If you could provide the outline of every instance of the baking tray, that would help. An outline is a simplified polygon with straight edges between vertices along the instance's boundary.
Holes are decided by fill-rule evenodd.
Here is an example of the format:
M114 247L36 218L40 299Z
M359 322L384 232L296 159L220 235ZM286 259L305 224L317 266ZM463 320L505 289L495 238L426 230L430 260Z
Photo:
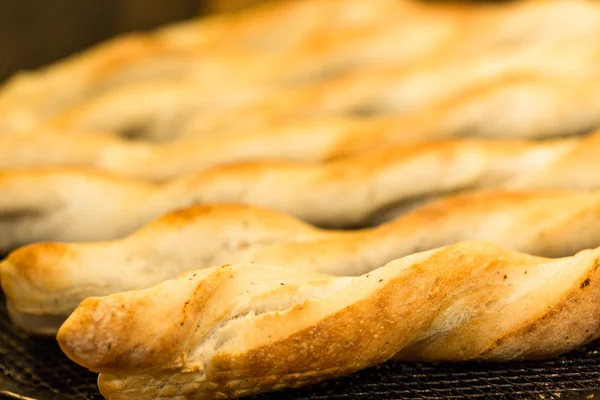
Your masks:
M391 362L356 373L350 376L299 389L277 392L256 396L251 399L272 400L276 399L293 400L315 399L334 400L429 399L476 399L486 398L509 399L587 399L600 398L600 340L581 349L555 359L544 361L495 364L481 363L440 364ZM0 399L2 394L9 398L51 400L102 400L96 385L96 375L73 363L63 355L54 339L32 336L13 326L8 319L4 299L0 294Z

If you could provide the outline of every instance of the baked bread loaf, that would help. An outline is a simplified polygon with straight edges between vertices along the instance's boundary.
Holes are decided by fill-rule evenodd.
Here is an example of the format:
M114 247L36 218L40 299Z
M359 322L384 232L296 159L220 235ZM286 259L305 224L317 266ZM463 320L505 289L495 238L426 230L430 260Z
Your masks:
M575 256L559 259L541 258L509 251L490 244L464 242L399 259L363 275L336 277L304 269L258 264L237 264L189 272L150 288L84 300L62 326L57 337L62 350L74 361L99 374L99 388L107 400L160 398L169 399L222 399L304 385L348 374L392 358L433 361L489 360L500 361L553 357L594 340L600 334L600 249L582 251Z
M459 191L477 188L556 189L590 190L600 187L600 175L594 173L600 162L600 134L587 137L540 142L461 139L392 148L317 165L286 162L261 162L216 168L160 184L78 169L19 170L0 172L0 252L34 242L50 240L63 241L105 240L123 237L166 212L196 204L233 203L255 205L285 212L313 224L328 227L363 226L374 220L388 219L417 202Z
M494 191L453 196L423 207L380 227L355 231L323 231L277 212L241 206L200 206L167 214L126 238L110 242L73 244L45 243L31 245L17 250L0 264L0 276L12 321L22 328L40 334L55 334L62 322L84 298L147 287L190 270L219 266L227 262L254 262L283 265L303 269L313 269L333 275L353 275L362 274L399 257L465 240L484 240L515 250L543 256L565 256L600 245L600 192L584 193L539 191L529 192L511 192Z
M339 116L275 123L253 132L243 130L178 140L167 143L155 143L126 140L110 133L88 133L39 129L26 133L0 135L0 168L8 169L57 165L90 167L135 177L160 181L184 174L234 162L263 160L322 161L405 143L430 141L459 136L502 138L543 138L589 132L600 125L600 93L592 82L523 73L504 76L475 86L449 101L445 100L421 111L405 115L388 115L376 117ZM50 146L53 151L39 151ZM514 107L526 103L526 107Z

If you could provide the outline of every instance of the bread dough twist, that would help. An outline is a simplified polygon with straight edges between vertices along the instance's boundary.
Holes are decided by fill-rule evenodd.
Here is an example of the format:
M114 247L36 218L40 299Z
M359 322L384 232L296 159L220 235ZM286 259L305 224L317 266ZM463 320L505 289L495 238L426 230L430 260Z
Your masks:
M57 336L60 346L72 360L100 374L98 387L108 400L157 398L168 399L205 399L239 397L261 392L300 386L347 374L391 359L439 361L488 360L498 361L547 358L569 351L595 339L600 334L600 249L587 250L568 258L548 259L512 252L490 244L465 242L397 259L364 275L338 277L284 265L238 264L190 272L147 289L84 300L61 328Z
M449 56L447 60L429 60L412 65L378 65L360 68L325 81L284 90L260 97L231 109L213 110L207 113L195 113L179 130L179 135L187 136L202 134L206 135L249 128L259 129L272 123L284 121L292 122L299 119L349 114L368 115L404 114L431 107L440 102L450 102L453 97L462 95L487 82L496 81L496 90L503 92L503 81L512 75L526 74L530 75L530 84L523 83L521 91L533 90L532 96L536 96L540 81L558 79L554 90L578 91L577 87L589 86L588 98L594 98L591 94L600 84L598 69L600 62L600 39L583 41L580 35L571 38L524 48L518 51L512 49L499 51L491 54L473 54L468 57ZM600 18L590 36L600 38ZM571 80L573 86L560 84L560 80ZM597 112L598 103L596 99L593 108ZM101 112L91 107L87 112ZM79 117L85 122L85 111ZM507 107L506 114L515 109ZM230 117L235 111L235 118Z
M232 15L214 17L180 23L145 34L128 34L94 47L63 61L37 71L18 74L5 85L0 95L0 132L28 129L56 114L70 109L107 91L120 90L138 82L150 83L156 80L186 77L195 79L201 77L208 90L215 87L214 82L219 82L221 87L229 83L247 81L265 82L319 75L346 63L358 62L375 54L386 54L385 50L406 47L405 56L418 55L425 49L435 50L438 44L457 31L459 24L455 13L407 1L403 2L388 0L333 0L328 2L305 0L270 6L264 6ZM394 22L400 27L407 26L406 30L392 27ZM249 68L242 70L238 68L241 63ZM399 54L403 51L391 51L387 54ZM257 64L251 60L262 59Z
M282 121L252 132L244 130L177 140L169 143L153 143L127 140L110 133L89 133L49 130L37 130L27 133L0 135L0 168L7 169L61 165L90 167L135 177L160 181L175 178L180 175L235 162L266 160L317 162L407 143L424 142L459 136L499 138L542 138L583 133L600 126L600 93L592 82L529 74L509 75L477 85L458 96L415 113L374 117L331 116L294 122ZM53 151L39 151L50 147Z
M329 78L300 85L285 86L269 84L240 83L228 90L219 85L209 89L207 85L191 82L156 82L116 89L93 98L52 118L46 124L59 129L104 130L156 139L163 139L214 134L218 132L265 128L274 121L294 121L300 118L306 118L353 114L372 115L409 113L460 97L485 83L501 93L506 92L502 85L509 84L513 75L528 75L529 79L521 83L519 91L533 91L529 96L536 97L544 85L554 98L556 92L569 97L575 91L592 99L600 86L600 76L597 71L600 62L600 14L593 27L586 32L565 33L566 37L552 38L517 49L510 48L464 55L451 54L408 64L403 62L379 63L354 68ZM584 109L590 109L597 114L599 107L597 101L582 101ZM509 112L514 109L508 107L494 112ZM552 101L541 98L542 105Z
M66 317L84 298L147 287L190 270L218 266L228 262L254 262L279 264L304 269L314 269L334 275L362 274L399 257L464 240L483 240L515 250L542 256L567 256L584 249L600 246L600 192L584 193L539 191L529 192L492 191L453 196L418 209L380 227L351 232L320 230L280 213L256 208L237 206L200 206L167 214L126 238L109 242L76 244L44 243L27 246L12 253L0 266L2 285L7 298L9 312L14 322L23 328L40 334L54 334Z
M0 252L33 242L46 240L75 241L103 240L123 237L166 212L196 204L233 203L255 205L284 212L316 225L330 227L363 226L375 220L385 220L418 202L432 197L475 188L558 189L590 190L600 187L600 175L595 173L599 163L600 135L596 134L580 139L564 139L546 142L500 141L465 139L398 147L315 165L287 162L261 162L216 168L161 184L154 184L104 173L72 169L21 170L0 172Z
M256 109L270 116L282 114L282 99L296 99L287 105L308 113L316 96L337 90L357 94L338 98L336 109L399 110L415 109L452 94L482 79L525 68L537 73L556 72L569 76L584 76L585 72L597 74L597 44L600 10L594 1L574 0L520 2L506 6L433 6L409 1L385 0L305 1L268 7L229 17L220 17L180 24L148 34L127 35L37 72L16 75L0 92L0 132L26 130L42 124L71 129L114 130L124 135L136 135L157 139L196 134L225 127L234 106L250 103L250 109L240 114L240 126L244 126ZM347 103L364 97L363 104ZM305 91L286 90L298 86ZM218 117L212 114L225 107Z

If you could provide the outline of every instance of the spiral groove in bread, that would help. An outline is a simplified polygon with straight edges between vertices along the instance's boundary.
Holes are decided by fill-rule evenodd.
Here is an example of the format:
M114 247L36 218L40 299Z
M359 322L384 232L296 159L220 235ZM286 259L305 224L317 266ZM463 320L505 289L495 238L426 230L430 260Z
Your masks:
M205 399L239 397L261 392L299 386L347 374L392 358L437 361L487 360L502 361L552 357L587 343L598 336L600 316L600 249L588 250L568 258L548 259L512 252L490 244L465 242L398 259L364 275L337 277L288 267L284 265L240 264L189 272L147 289L84 300L61 328L57 337L63 351L76 362L100 374L99 389L108 400L158 398Z
M125 136L131 135L160 140L215 131L232 130L260 122L259 127L277 118L317 114L406 112L434 104L437 100L448 99L483 81L515 73L546 74L597 81L600 10L595 2L581 0L527 1L501 6L430 5L409 1L376 0L328 1L303 0L290 4L267 6L233 16L190 21L152 32L126 35L39 71L19 74L0 90L0 132L25 131L43 126L72 130L113 131ZM232 125L232 112L238 120Z
M503 77L479 84L459 96L408 115L390 115L374 117L333 116L289 122L284 121L252 131L248 129L215 135L187 138L165 143L130 141L111 133L90 133L40 129L27 133L0 135L0 168L7 169L52 166L76 166L89 167L135 177L160 181L226 164L260 160L318 162L402 144L432 141L460 136L516 139L541 138L587 133L600 125L600 91L588 80L552 77L524 73ZM52 146L52 151L39 152L48 146Z
M600 161L600 135L595 134L584 138L555 140L550 142L498 141L463 139L396 147L316 165L290 162L261 162L219 167L161 184L126 178L106 173L76 169L17 170L0 172L0 252L36 241L81 241L115 239L131 233L146 223L169 211L197 204L232 203L255 205L284 212L313 224L328 227L347 227L367 224L380 216L390 217L413 202L454 192L480 188L543 189L591 190L600 187L600 176L594 172Z
M29 331L46 334L54 334L64 319L84 298L147 287L189 270L213 267L228 262L242 262L279 263L304 270L315 270L335 275L361 274L399 257L464 240L482 240L539 256L567 256L584 249L600 246L600 192L587 193L544 191L524 192L488 191L454 196L420 208L382 226L353 232L320 230L283 214L257 208L225 205L199 206L167 214L123 240L97 243L44 243L27 246L12 253L0 266L1 280L12 320Z

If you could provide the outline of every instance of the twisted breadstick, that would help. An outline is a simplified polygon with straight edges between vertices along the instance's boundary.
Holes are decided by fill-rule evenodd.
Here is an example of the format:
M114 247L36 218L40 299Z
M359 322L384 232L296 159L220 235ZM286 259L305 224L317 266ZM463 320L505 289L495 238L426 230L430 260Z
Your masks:
M129 34L109 41L38 72L19 74L6 85L0 95L0 132L29 127L39 118L46 116L101 90L131 81L146 80L168 76L178 76L188 68L189 52L209 50L214 53L219 47L243 43L276 47L278 40L286 42L285 38L292 38L303 32L312 21L321 24L314 2L304 1L294 7L280 5L276 7L257 7L251 11L229 16L219 16L175 24L148 34ZM286 26L285 30L279 29L281 35L268 35L272 40L264 40L264 34L279 24ZM308 19L302 11L311 7L315 13ZM321 9L329 10L322 4Z
M400 258L365 275L340 277L294 268L256 264L238 264L190 272L147 289L84 300L61 328L57 336L61 348L72 360L100 374L98 387L108 400L162 398L205 399L239 397L261 392L300 386L347 374L392 358L434 361L538 359L556 356L594 340L600 332L600 270L600 249L585 251L564 259L546 259L508 251L490 244L466 242Z
M39 130L24 134L0 136L0 168L8 169L54 165L91 167L145 179L162 180L220 165L241 161L282 160L311 162L327 160L404 143L428 141L455 136L533 138L559 136L586 132L600 126L600 92L587 82L572 82L572 80L520 74L502 77L474 87L461 95L422 111L405 116L357 117L331 117L287 123L273 124L258 132L237 132L184 139L165 144L134 142L104 133L97 134L76 132ZM515 104L525 104L528 106L515 108ZM39 151L48 148L53 151Z
M52 115L111 88L118 88L131 82L151 82L155 79L178 78L188 75L205 77L204 83L219 82L223 85L247 70L249 61L265 54L282 53L283 61L266 60L257 68L251 68L249 79L277 78L277 70L284 79L283 69L289 70L294 60L303 59L306 65L312 66L311 71L301 71L302 76L317 74L361 58L367 58L372 54L366 47L376 48L371 39L355 38L356 45L342 51L339 44L352 39L351 34L357 29L367 30L365 36L373 35L381 37L381 27L399 23L404 27L404 19L411 22L409 30L414 34L418 21L433 18L427 29L418 28L418 36L401 33L409 49L405 54L409 57L423 53L423 49L436 48L435 43L444 39L444 19L455 20L453 14L427 6L388 0L317 1L306 0L271 6L263 6L252 11L178 24L149 34L127 35L91 49L66 61L35 72L18 75L5 86L0 94L0 132L28 129ZM300 72L302 65L298 65L299 70L288 71L292 78ZM390 40L386 44L398 48L398 41ZM272 68L267 67L274 62L282 65ZM237 67L241 64L246 65L243 71ZM454 32L460 25L454 22ZM390 23L382 25L382 18ZM385 53L383 47L378 54ZM399 53L391 50L388 54Z
M357 114L376 115L388 113L405 113L433 106L441 101L450 101L455 96L480 83L496 79L499 85L497 90L502 90L500 83L503 76L528 73L532 78L531 86L536 86L538 80L551 81L554 76L560 83L550 92L565 89L570 92L588 93L586 97L595 98L589 111L597 113L598 99L591 93L597 93L600 86L600 77L597 72L600 61L600 42L588 41L583 43L578 35L571 43L564 41L562 45L554 44L533 49L525 49L522 53L509 51L483 56L477 54L467 59L463 57L441 62L437 61L408 67L393 65L366 67L338 76L327 81L281 91L244 104L235 109L235 118L231 118L232 109L214 110L209 113L199 113L186 120L178 135L190 136L199 133L229 131L267 126L274 121L292 121L303 118L344 114ZM82 122L71 121L60 126L79 126L87 119L84 112L78 115ZM600 30L596 29L595 37L600 38ZM564 84L571 81L572 89ZM542 79L536 79L535 75L541 75ZM91 129L95 126L81 125ZM99 112L92 107L94 114ZM600 29L600 19L597 25Z
M53 127L81 127L102 130L117 126L126 133L133 120L139 124L141 116L149 116L146 125L155 122L156 109L164 105L164 87L147 99L132 82L157 87L155 80L184 79L183 85L197 88L189 95L190 90L168 89L180 97L165 110L160 110L177 126L181 117L170 116L169 109L189 108L190 99L203 99L197 112L212 120L210 104L237 104L240 90L247 91L247 86L255 86L251 99L265 86L272 89L292 83L318 81L347 69L362 71L361 66L380 62L413 66L385 73L395 81L401 76L413 76L418 81L432 71L442 75L437 80L444 87L455 81L474 81L482 72L465 73L464 66L473 64L464 56L496 61L496 69L502 69L507 59L534 58L534 47L544 43L560 43L563 50L587 44L592 45L597 36L598 8L594 2L577 0L522 2L507 6L455 6L445 7L387 0L364 0L319 2L306 0L292 5L271 7L232 18L216 18L201 23L192 22L154 33L117 40L41 72L17 77L0 93L0 131L23 130L51 117ZM356 78L372 86L369 98L382 91L381 85L365 79L362 75L381 72L367 69ZM414 108L421 104L420 95L403 79L408 86L407 106ZM554 54L535 63L548 69L560 60L570 59L561 53L560 58ZM161 137L174 126L163 126L161 132L149 128L139 134ZM433 82L425 95L433 90L437 98L448 93ZM459 65L451 81L440 67L456 69L457 61ZM590 64L589 60L577 60L574 64L582 67ZM231 50L228 45L232 40L243 44ZM269 110L269 101L265 100L259 108ZM284 32L275 38L269 33L274 31ZM338 85L334 82L325 86L335 89ZM196 128L208 122L195 122ZM493 55L498 50L505 56ZM530 65L526 60L517 65ZM562 29L555 29L558 20Z
M112 239L125 236L151 220L169 211L195 204L236 203L255 205L286 212L308 222L328 227L364 225L381 215L406 206L407 202L457 191L483 187L591 189L600 188L600 176L594 172L600 161L600 133L581 139L563 139L550 142L494 141L466 139L393 148L318 165L276 162L232 165L209 170L162 184L152 184L144 181L77 169L16 170L0 172L0 251L5 251L21 245L44 240L79 241Z
M181 73L174 79L153 80L125 86L117 85L60 112L46 123L56 128L104 130L117 131L125 135L132 130L145 137L159 139L171 135L176 136L182 122L189 114L208 113L227 104L227 108L262 98L280 86L282 80L300 81L300 76L319 75L321 70L336 70L346 65L356 63L361 54L373 58L379 53L394 55L397 61L405 60L402 54L412 51L401 52L389 46L401 47L413 35L407 35L407 40L398 40L398 35L388 29L384 44L379 35L366 35L378 45L368 46L369 51L359 51L337 40L327 43L312 44L319 54L302 53L302 57L289 57L281 60L277 57L223 56L215 60L207 59L205 54L187 56L190 72L182 78ZM408 31L413 32L415 28L409 28L402 23L401 33ZM287 77L278 77L276 70L284 70ZM239 73L239 65L244 65L243 73ZM398 13L387 13L388 18Z
M90 295L103 295L129 288L150 286L160 281L179 275L171 268L178 265L184 270L190 270L191 257L195 259L197 269L220 264L220 259L227 259L251 248L280 243L312 241L331 236L337 236L335 232L322 231L286 215L269 210L239 206L220 205L216 206L204 206L173 212L157 220L130 237L133 247L126 246L122 248L118 242L80 244L81 248L55 243L44 243L17 251L0 265L3 288L11 304L9 308L12 317L17 324L28 330L44 334L55 334L59 326L82 299ZM83 260L100 254L107 250L104 257L98 259L107 275L97 280L91 277L97 265L92 265ZM40 262L49 268L40 275L48 278L45 282L37 281L39 290L27 285L40 270ZM141 252L137 252L134 247L147 245L148 251L157 256L157 265L151 266L147 263L149 259ZM125 274L118 277L109 265L115 266ZM137 259L142 269L136 272L132 264ZM130 262L125 262L123 250L131 256ZM81 261L79 272L70 269ZM170 266L161 265L158 259L164 259ZM49 257L53 257L55 264L51 268L51 263ZM57 302L46 301L53 296ZM116 257L110 262L110 253ZM125 286L113 286L117 282ZM42 302L31 301L34 297ZM27 292L32 296L26 300Z
M434 105L443 100L447 102L472 86L495 78L500 91L504 74L523 74L523 70L529 71L530 83L523 82L524 88L538 85L539 80L546 80L551 92L577 92L589 98L600 86L597 68L600 64L600 35L600 14L595 24L585 35L579 30L560 38L547 37L530 46L523 44L521 49L505 48L486 54L479 52L459 57L453 51L448 56L408 65L402 62L389 65L357 68L333 78L298 87L286 88L276 84L237 84L230 89L205 83L173 82L132 85L126 90L118 87L55 116L46 124L61 129L108 130L125 134L134 129L139 136L156 139L204 134L214 131L248 129L249 125L261 127L276 119L357 112L361 113L408 112ZM596 116L598 108L597 101L588 106ZM259 62L258 71L264 70L264 65ZM552 75L559 81L552 85ZM235 111L236 118L231 118L231 113Z
M456 196L431 204L380 227L352 232L319 230L277 212L238 206L199 206L164 216L125 239L103 243L67 244L50 243L34 244L15 251L0 265L1 279L11 317L22 328L41 334L55 334L62 322L84 298L147 287L190 270L217 266L227 262L255 262L280 264L305 269L316 268L320 271L335 275L352 275L365 273L396 258L463 240L484 240L516 250L542 256L562 256L600 245L600 193L538 192L485 192Z

